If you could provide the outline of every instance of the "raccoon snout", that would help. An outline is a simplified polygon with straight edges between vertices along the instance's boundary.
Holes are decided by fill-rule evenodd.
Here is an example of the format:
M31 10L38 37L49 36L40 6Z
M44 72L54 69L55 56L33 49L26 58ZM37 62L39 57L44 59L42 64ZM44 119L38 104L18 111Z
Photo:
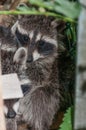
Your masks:
M29 55L27 59L27 63L33 62L33 56L31 55Z
M7 114L7 118L15 118L16 114L16 112L12 109L10 109Z

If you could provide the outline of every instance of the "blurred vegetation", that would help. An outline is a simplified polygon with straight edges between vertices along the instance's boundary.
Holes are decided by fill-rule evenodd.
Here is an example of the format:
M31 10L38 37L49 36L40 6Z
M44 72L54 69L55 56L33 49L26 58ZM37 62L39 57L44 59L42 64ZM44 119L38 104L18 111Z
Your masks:
M29 7L24 4L21 5L21 3L19 7L18 5L16 9L18 10L12 10L6 11L8 10L2 11L0 11L0 14L15 14L13 15L22 14L27 14L42 15L53 16L53 17L62 19L63 20L73 22L77 22L74 19L78 17L80 10L80 6L78 2L74 0L68 1L70 0L64 0L66 1L62 0L36 0L38 1L34 0L27 0L27 1L30 5L34 5L36 6Z
M73 130L73 118L71 118L73 115L73 111L74 107L72 106L67 109L65 114L64 115L63 122L60 126L59 130Z

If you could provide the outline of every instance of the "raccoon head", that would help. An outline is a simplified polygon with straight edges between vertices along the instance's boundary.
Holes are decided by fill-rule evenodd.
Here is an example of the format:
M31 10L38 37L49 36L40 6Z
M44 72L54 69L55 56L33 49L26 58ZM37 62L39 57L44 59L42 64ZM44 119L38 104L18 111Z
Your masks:
M7 118L14 118L16 115L18 111L19 105L19 99L10 99L8 100L4 100L4 113Z
M29 63L37 61L41 61L47 58L47 59L54 58L57 56L58 43L57 42L57 37L56 24L54 24L53 19L51 17L39 16L22 16L19 20L16 25L16 30L15 28L15 24L14 27L12 29L16 31L13 31L14 34L17 40L19 46L19 50L22 47L25 48L25 52L27 56L26 57L26 62ZM19 52L19 51L18 49L16 52L18 55L17 51Z
M19 113L18 109L19 111L20 98L15 98L17 99L5 99L4 102L4 113L6 118L15 118L17 114L19 115L22 113ZM24 95L28 94L26 93L29 92L31 87L28 85L21 85L21 88Z

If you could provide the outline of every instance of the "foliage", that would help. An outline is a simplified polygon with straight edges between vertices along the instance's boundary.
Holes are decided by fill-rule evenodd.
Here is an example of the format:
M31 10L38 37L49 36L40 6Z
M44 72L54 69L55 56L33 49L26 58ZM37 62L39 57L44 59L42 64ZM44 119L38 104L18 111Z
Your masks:
M71 1L67 0L63 1L65 0L36 0L38 1L34 0L28 0L28 2L32 5L36 5L32 7L31 8L24 5L19 7L18 5L17 10L1 11L0 10L0 14L15 14L13 15L22 14L26 14L41 15L45 15L52 16L56 18L59 18L66 21L74 22L73 18L74 19L77 18L79 15L80 10L80 6L78 2Z
M68 53L71 57L71 59L75 60L76 58L76 45L77 39L76 32L77 34L76 24L68 22L66 24L66 28L64 34L66 37L66 46L69 53Z
M41 7L45 9L45 12L47 12L46 9L55 13L56 14L60 13L68 17L73 19L77 17L78 16L80 11L80 7L78 3L76 2L70 2L67 0L63 1L65 0L57 0L51 1L47 0L49 1L40 0L36 1L34 0L30 0L28 1L32 4L38 5L36 6ZM58 18L58 15L57 16Z
M73 125L72 127L73 122L72 121L72 117L73 107L69 107L64 115L63 122L60 126L59 130L73 130Z

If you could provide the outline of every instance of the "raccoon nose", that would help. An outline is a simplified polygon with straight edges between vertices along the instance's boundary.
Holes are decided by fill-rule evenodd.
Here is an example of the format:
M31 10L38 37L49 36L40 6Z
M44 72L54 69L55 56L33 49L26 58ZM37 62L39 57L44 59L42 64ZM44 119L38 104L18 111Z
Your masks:
M9 110L7 114L7 118L14 118L16 116L16 112L12 109L10 110Z
M29 61L29 63L33 61L33 58L31 54L29 57L28 55L27 64Z

